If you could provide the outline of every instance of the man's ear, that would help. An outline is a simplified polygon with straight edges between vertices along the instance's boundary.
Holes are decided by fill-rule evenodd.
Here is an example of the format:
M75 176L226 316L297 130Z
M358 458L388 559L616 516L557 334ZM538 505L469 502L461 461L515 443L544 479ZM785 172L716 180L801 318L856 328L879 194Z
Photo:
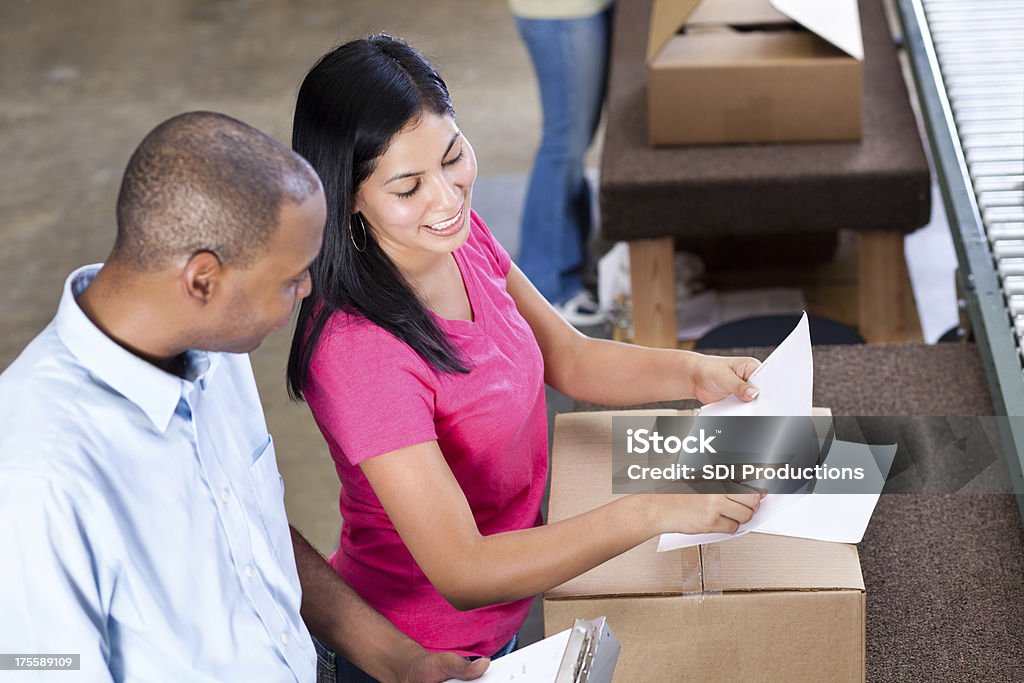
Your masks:
M212 251L199 251L189 258L182 273L182 281L186 292L196 303L207 304L215 294L225 271L220 260Z

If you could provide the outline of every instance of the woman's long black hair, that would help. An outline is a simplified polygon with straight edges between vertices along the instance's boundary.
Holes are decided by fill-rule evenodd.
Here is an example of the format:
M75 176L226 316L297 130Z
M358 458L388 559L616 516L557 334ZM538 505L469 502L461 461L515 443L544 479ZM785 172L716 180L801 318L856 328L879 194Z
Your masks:
M310 361L328 319L338 310L365 317L406 343L433 367L442 372L468 372L469 368L458 349L449 340L367 228L364 251L356 249L349 231L355 226L355 243L362 244L363 228L351 212L353 198L395 136L426 113L455 116L446 83L426 60L404 41L385 35L375 35L339 46L320 59L307 74L298 93L292 133L292 148L310 162L322 180L328 209L322 249L311 268L312 292L300 305L287 368L288 391L293 399L302 400Z

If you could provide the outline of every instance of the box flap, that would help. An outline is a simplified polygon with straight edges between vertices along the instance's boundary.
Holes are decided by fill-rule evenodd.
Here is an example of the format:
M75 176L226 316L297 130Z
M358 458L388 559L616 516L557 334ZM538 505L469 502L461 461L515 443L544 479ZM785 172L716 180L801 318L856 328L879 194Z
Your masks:
M808 65L839 60L853 64L857 63L839 49L808 31L800 33L788 33L766 32L741 34L729 31L699 33L695 31L681 40L670 40L649 67L651 71L680 72L687 70L724 70L776 69L782 64L790 65L797 64Z
M705 24L717 25L728 24L765 24L792 23L793 19L777 10L766 0L703 0L684 21L687 27Z
M662 48L677 32L684 23L691 12L701 0L654 0L653 2L647 47L647 63L652 62Z
M646 63L652 63L665 46L684 24L710 25L743 23L750 24L771 24L786 20L794 21L857 60L863 61L863 46L859 14L858 0L654 0L647 46Z
M755 533L717 543L717 553L705 552L705 590L732 591L865 589L856 547L851 545ZM713 562L718 562L718 567L709 566Z
M864 57L858 5L858 0L769 0L776 9L859 61L863 61Z

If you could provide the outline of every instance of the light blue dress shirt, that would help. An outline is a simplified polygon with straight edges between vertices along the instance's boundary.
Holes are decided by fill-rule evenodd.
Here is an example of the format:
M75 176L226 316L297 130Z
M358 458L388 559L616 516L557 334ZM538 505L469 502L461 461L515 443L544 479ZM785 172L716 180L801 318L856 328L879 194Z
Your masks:
M163 372L114 343L85 316L75 299L100 268L90 265L69 276L56 317L0 377L0 653L81 654L81 672L4 673L17 681L315 681L315 650L299 614L300 589L283 499L283 486L247 355L189 352L188 380Z

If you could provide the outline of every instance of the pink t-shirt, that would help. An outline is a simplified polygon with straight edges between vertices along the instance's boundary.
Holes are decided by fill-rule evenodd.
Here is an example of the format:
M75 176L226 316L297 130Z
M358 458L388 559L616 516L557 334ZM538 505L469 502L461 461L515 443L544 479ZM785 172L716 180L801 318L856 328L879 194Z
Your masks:
M511 261L506 251L496 242L481 219L472 212L468 240L455 254L474 314L474 321L436 319L473 368L468 374L440 374L404 343L366 319L338 312L328 321L311 361L305 396L333 457L342 486L340 502L343 524L339 548L330 559L331 566L371 605L426 649L487 657L501 648L522 627L532 599L528 599L461 612L452 607L429 581L406 548L358 465L364 459L435 439L469 503L481 535L488 535L541 525L540 506L547 473L547 432L542 356L532 332L505 288Z

